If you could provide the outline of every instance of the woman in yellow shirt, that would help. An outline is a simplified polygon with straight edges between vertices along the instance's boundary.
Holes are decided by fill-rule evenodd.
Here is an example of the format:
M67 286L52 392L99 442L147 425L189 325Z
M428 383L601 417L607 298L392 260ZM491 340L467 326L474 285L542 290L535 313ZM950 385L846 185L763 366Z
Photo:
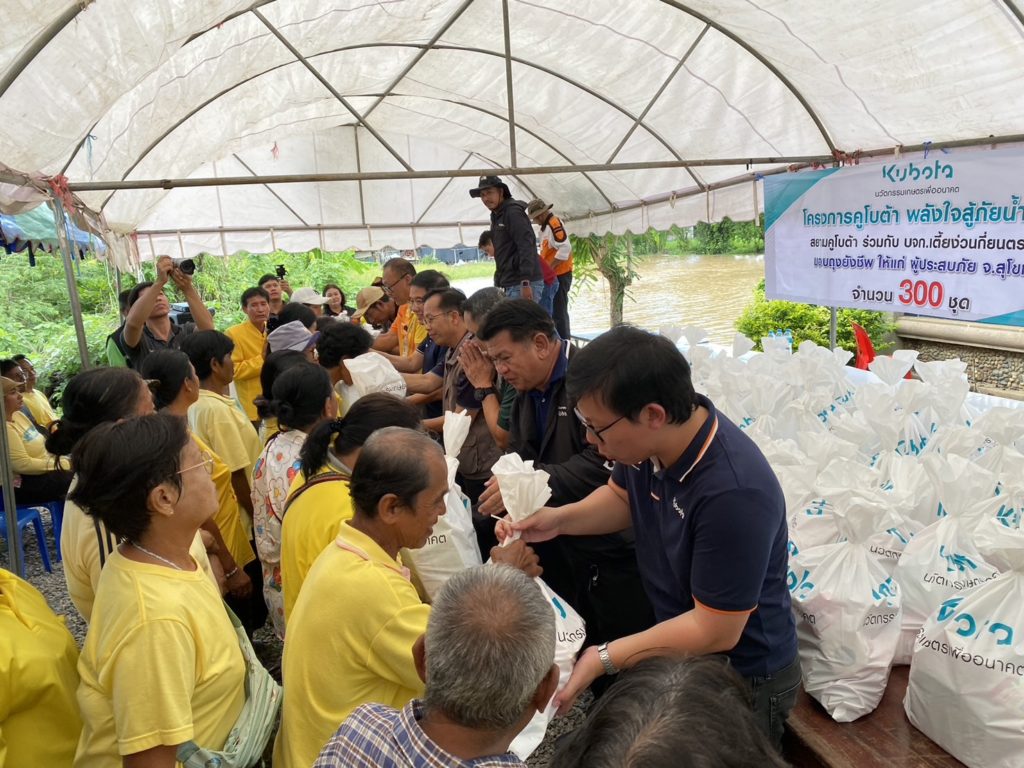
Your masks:
M72 477L67 459L52 455L46 450L45 439L21 410L23 405L23 384L4 377L2 382L10 463L13 472L20 476L20 485L14 491L19 504L40 503L63 499L66 494Z
M17 768L21 766L45 766L49 768L70 768L82 726L75 695L79 680L77 669L78 649L62 618L55 615L42 595L26 581L0 568L0 688L4 693L0 698L0 768Z
M368 437L380 428L391 426L420 429L420 417L418 411L404 400L387 394L373 393L358 400L345 417L324 421L309 433L300 451L301 471L292 484L288 499L281 510L281 576L285 620L289 617L305 577L316 558L336 537L341 523L353 515L348 483L362 447Z
M78 482L69 497L122 540L101 572L91 622L80 659L78 700L84 725L75 760L75 768L174 768L178 746L190 741L208 749L221 750L245 703L245 664L234 629L218 592L189 551L200 526L218 511L218 497L211 475L212 462L191 438L185 419L167 414L155 414L97 427L77 445L73 457Z
M215 452L193 432L192 436L201 450L210 455L213 462L212 477L218 493L218 512L204 525L204 529L210 532L217 544L217 556L224 570L227 590L234 599L247 600L252 592L252 583L244 568L256 558L245 532L241 508L232 486L230 470ZM140 372L151 384L156 407L161 411L187 419L189 408L198 400L200 385L194 369L187 355L183 351L167 349L151 352L143 361Z
M68 455L85 435L100 424L151 414L155 411L153 396L147 383L136 371L126 368L94 368L76 375L67 383L63 398L63 417L54 423L46 440L47 450L55 455ZM118 543L118 537L105 527L99 519L89 517L70 499L64 505L63 525L60 536L64 575L71 600L86 621L90 621L94 597L103 565ZM193 554L215 584L216 580L202 537L197 536L192 549Z

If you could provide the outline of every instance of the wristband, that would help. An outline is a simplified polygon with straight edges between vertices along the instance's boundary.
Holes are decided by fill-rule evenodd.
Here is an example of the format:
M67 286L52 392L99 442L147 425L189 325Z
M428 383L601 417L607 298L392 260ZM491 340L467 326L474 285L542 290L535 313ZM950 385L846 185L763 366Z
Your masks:
M239 571L239 567L237 565L234 569L229 572L225 574L225 580L229 580L236 575Z

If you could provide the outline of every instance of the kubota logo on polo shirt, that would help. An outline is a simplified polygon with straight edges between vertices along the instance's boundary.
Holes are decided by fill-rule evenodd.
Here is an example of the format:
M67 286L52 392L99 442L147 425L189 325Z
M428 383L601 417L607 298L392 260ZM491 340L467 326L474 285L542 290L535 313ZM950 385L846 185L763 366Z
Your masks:
M685 512L679 505L676 499L672 497L672 506L675 512L679 515L681 519L685 519Z

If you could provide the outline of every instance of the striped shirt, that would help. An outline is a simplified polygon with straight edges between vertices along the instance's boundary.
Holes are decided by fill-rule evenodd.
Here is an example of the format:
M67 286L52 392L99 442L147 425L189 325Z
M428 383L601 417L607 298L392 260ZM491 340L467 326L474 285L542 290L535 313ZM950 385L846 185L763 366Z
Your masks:
M430 740L418 723L423 714L423 703L419 700L413 700L400 710L378 704L365 704L358 707L341 725L319 755L313 768L526 768L526 764L511 753L467 760L463 760L449 753Z

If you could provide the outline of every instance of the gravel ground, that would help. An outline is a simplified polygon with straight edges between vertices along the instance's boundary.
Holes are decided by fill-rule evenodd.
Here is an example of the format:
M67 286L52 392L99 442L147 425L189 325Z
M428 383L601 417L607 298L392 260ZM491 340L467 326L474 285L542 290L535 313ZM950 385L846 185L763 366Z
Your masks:
M27 578L45 597L56 614L65 616L68 627L81 647L85 636L86 624L71 602L64 582L62 563L57 562L50 520L44 511L43 515L53 573L46 573L42 565L34 532L30 526L25 532L25 547ZM549 727L545 740L538 748L527 763L532 768L544 768L548 765L556 740L581 724L591 700L590 693L585 693L567 717L554 720ZM266 667L280 680L280 663L283 644L277 639L269 624L255 634L253 642L254 648ZM7 547L0 545L0 566L9 569Z

